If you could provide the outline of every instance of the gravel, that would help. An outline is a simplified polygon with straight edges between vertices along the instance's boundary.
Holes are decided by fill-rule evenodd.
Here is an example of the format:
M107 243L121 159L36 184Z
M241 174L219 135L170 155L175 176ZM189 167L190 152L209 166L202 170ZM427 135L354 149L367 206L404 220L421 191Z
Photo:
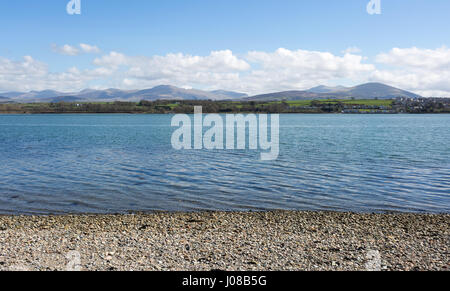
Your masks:
M219 212L185 213L165 213L122 215L42 216L0 216L0 270L164 270L197 271L224 270L232 271L303 270L450 270L449 235L450 215L386 214L365 214L322 212L280 212L241 213Z

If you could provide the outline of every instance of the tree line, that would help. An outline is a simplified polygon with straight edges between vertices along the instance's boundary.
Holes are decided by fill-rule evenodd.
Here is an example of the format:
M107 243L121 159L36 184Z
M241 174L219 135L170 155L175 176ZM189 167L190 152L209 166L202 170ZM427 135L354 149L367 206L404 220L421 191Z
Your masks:
M192 114L194 111L194 106L202 106L204 113L321 113L450 113L450 99L431 99L414 101L384 100L377 101L375 100L326 100L263 102L249 101L219 101L203 100L191 101L187 100L181 101L168 100L129 102L118 101L114 102L94 102L78 103L74 102L40 103L19 104L15 103L0 104L0 113L31 114L46 113L50 114L75 113L115 113L138 114L177 114L181 113Z

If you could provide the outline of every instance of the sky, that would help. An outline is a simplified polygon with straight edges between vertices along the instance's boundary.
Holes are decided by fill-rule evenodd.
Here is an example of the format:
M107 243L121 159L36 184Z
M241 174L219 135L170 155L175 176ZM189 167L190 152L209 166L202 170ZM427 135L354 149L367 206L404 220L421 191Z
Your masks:
M382 14L369 14L366 7L371 0L108 0L81 0L81 14L68 15L66 7L70 0L2 0L0 6L0 92L12 91L51 90L70 92L91 88L144 89L163 84L209 90L223 89L255 94L286 90L303 90L319 85L339 85L352 86L367 82L381 82L426 96L450 96L450 0L379 0Z

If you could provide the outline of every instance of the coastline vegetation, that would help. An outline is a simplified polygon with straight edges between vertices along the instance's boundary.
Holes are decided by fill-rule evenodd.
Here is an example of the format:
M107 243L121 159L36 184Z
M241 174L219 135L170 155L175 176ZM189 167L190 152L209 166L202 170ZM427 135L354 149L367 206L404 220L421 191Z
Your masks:
M450 99L442 99L436 98L423 101L405 100L397 98L386 100L371 99L361 100L340 100L336 99L324 100L275 101L271 102L243 101L191 101L185 100L181 101L169 100L130 102L117 101L113 102L88 102L28 103L12 103L0 104L0 114L25 114L100 113L154 114L164 114L193 113L194 106L202 106L205 113L329 113L379 114L384 113L450 113Z

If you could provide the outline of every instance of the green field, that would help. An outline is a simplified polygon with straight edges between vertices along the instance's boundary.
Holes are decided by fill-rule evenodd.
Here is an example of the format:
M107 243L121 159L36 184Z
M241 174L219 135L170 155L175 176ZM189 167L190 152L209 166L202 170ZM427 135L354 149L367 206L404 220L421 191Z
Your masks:
M204 113L312 113L404 113L444 113L448 112L448 105L442 100L432 100L429 102L419 104L419 102L408 104L402 104L395 100L388 100L366 99L357 100L343 99L332 99L328 100L307 100L262 102L252 101L221 101L199 100L182 100L178 101L170 100L166 100L131 102L115 101L117 102L69 102L47 103L31 103L27 104L11 103L0 104L0 113L34 114L45 113L117 113L144 114L163 114L168 113L172 114L185 113L189 114L194 113L194 106L202 106Z
M315 100L317 101L309 100L287 101L285 101L289 106L294 107L300 107L311 106L313 102L317 102L323 104L336 104L341 103L345 105L355 105L378 106L383 106L388 107L392 106L393 100L382 100L370 99L352 100L344 99L346 100L331 99L329 100ZM279 101L277 102L269 102L265 104L279 104L283 103L283 101Z

